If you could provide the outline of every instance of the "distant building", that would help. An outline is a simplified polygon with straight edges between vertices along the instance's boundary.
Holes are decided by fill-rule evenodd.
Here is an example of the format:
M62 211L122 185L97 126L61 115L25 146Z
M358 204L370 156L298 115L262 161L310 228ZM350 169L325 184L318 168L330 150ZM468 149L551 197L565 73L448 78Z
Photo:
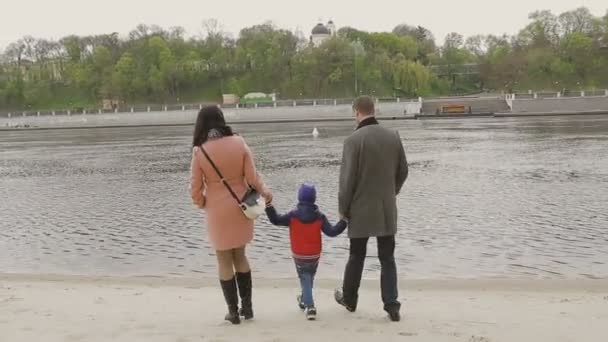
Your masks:
M330 20L326 25L322 23L318 23L312 30L310 38L310 41L313 46L318 47L325 41L333 36L337 34L336 28L334 22Z
M234 94L223 94L223 104L226 105L231 105L239 103L240 98L238 95Z
M103 110L114 110L119 109L120 105L120 101L117 99L104 99L103 98L102 103Z

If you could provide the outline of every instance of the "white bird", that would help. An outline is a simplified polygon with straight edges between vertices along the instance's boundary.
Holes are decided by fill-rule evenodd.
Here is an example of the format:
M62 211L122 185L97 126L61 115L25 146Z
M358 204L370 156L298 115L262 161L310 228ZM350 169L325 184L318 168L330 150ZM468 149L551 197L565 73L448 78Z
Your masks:
M320 133L319 132L317 128L315 126L312 133L312 135L315 139L316 138L318 137Z

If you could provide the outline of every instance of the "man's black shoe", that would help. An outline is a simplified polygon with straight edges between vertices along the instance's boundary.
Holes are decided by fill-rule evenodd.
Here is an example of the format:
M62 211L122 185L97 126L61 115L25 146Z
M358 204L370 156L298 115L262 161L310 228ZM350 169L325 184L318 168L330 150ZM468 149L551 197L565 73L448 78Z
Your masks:
M346 303L344 299L344 296L342 290L338 289L336 289L334 293L334 297L337 303L341 305L346 308L349 312L355 312L356 310L356 305L354 306L352 306Z

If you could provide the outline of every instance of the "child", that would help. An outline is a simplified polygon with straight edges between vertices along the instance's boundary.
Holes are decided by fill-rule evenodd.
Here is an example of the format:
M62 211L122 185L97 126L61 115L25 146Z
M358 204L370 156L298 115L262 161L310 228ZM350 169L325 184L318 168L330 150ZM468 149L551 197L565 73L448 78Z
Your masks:
M347 228L347 222L343 220L339 221L336 226L332 226L326 217L315 204L316 200L316 190L313 184L304 184L299 188L297 208L285 215L279 215L271 203L267 204L266 213L272 225L289 227L292 253L301 286L301 294L298 298L299 307L304 311L308 320L316 320L316 313L313 297L313 284L320 257L322 246L322 239L321 232L333 238L340 234Z

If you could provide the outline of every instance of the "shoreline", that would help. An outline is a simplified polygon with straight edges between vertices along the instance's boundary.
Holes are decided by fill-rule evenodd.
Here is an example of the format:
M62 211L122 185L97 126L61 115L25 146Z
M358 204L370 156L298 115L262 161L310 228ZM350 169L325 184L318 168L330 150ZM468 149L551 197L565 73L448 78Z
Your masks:
M526 278L502 277L466 278L410 279L402 276L399 280L401 288L418 291L472 290L477 291L533 291L537 292L558 291L576 292L581 291L595 293L608 292L608 278L593 279L575 278ZM164 276L149 275L139 276L103 276L73 275L51 274L0 273L0 282L55 283L89 284L147 286L154 287L196 287L200 288L216 286L218 281L215 277L203 277L199 278ZM294 286L297 281L296 277L254 277L257 285L263 288L274 288ZM317 278L314 283L320 288L333 289L340 284L340 279ZM379 278L363 278L362 286L374 288L379 288Z
M291 342L316 340L323 341L338 340L347 336L350 342L369 341L466 342L528 341L543 342L568 341L603 342L608 333L608 294L608 279L594 281L566 280L435 280L405 281L401 283L402 322L390 323L382 309L377 279L362 282L357 312L349 313L333 301L333 289L338 282L320 280L315 290L315 299L318 312L317 322L306 321L296 304L295 296L299 292L297 279L254 279L253 299L255 319L234 327L223 320L226 309L217 280L192 279L187 281L158 277L139 277L135 278L16 275L0 274L0 336L8 342L25 342L38 341L42 335L45 342L116 341L120 342L211 341L221 342L236 341L260 342L264 341Z

